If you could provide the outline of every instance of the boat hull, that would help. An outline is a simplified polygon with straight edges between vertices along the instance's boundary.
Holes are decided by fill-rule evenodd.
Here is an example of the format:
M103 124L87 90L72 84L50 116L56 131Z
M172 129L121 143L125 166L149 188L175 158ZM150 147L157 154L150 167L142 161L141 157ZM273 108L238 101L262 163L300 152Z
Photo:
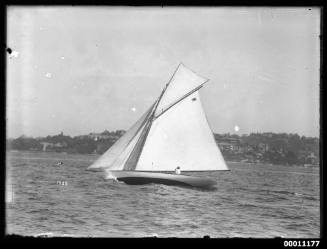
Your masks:
M127 184L134 185L140 185L154 183L158 184L171 185L183 186L187 187L206 188L213 188L217 183L213 180L205 177L200 177L181 175L165 173L148 172L126 171L110 171L111 177L107 177L108 179L113 177L120 181L121 181Z

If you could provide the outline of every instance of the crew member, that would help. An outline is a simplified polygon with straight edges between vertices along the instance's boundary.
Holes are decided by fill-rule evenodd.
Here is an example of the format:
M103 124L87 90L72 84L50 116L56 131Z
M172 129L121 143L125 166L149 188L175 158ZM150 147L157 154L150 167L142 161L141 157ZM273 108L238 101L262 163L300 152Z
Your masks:
M179 174L177 175L181 174L181 171L179 165L175 170L175 174Z

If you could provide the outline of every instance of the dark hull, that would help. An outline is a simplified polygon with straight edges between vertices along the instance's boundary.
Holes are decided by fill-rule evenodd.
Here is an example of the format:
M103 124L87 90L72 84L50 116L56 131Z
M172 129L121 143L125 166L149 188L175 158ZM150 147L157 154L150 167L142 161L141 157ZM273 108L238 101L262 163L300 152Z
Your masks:
M217 183L213 180L208 178L202 177L198 177L182 175L171 174L165 173L145 172L127 171L110 171L111 175L115 177L119 181L121 181L127 184L134 185L141 185L154 183L157 184L171 185L188 187L205 188L213 188Z

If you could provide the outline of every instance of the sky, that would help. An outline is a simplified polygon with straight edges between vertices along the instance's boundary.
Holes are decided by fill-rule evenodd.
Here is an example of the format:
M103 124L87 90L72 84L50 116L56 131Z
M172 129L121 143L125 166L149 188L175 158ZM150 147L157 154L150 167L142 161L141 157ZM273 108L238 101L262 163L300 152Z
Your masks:
M7 7L7 45L13 52L6 55L6 105L7 137L15 138L22 135L37 137L62 133L73 136L108 130L128 129L149 107L157 98L177 67L181 63L210 81L200 90L201 100L212 130L216 133L248 134L254 132L298 133L299 135L319 137L320 39L320 9L299 7L295 8L213 7L202 8L178 7L157 8L153 7L59 7L15 7Z

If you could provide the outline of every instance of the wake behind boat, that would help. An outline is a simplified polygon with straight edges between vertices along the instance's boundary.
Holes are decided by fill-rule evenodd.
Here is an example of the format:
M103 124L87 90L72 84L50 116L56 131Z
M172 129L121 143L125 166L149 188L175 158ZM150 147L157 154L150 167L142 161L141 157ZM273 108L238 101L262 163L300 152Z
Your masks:
M111 178L123 181L128 184L138 184L157 183L169 185L186 185L196 187L211 187L217 182L208 178L182 175L170 174L167 172L172 172L179 166L182 172L195 171L222 171L229 170L216 143L212 132L208 123L200 101L199 91L208 80L198 75L186 67L182 64L180 64L170 80L166 85L158 98L152 105L128 131L96 161L87 169L104 169L107 173L107 179Z

